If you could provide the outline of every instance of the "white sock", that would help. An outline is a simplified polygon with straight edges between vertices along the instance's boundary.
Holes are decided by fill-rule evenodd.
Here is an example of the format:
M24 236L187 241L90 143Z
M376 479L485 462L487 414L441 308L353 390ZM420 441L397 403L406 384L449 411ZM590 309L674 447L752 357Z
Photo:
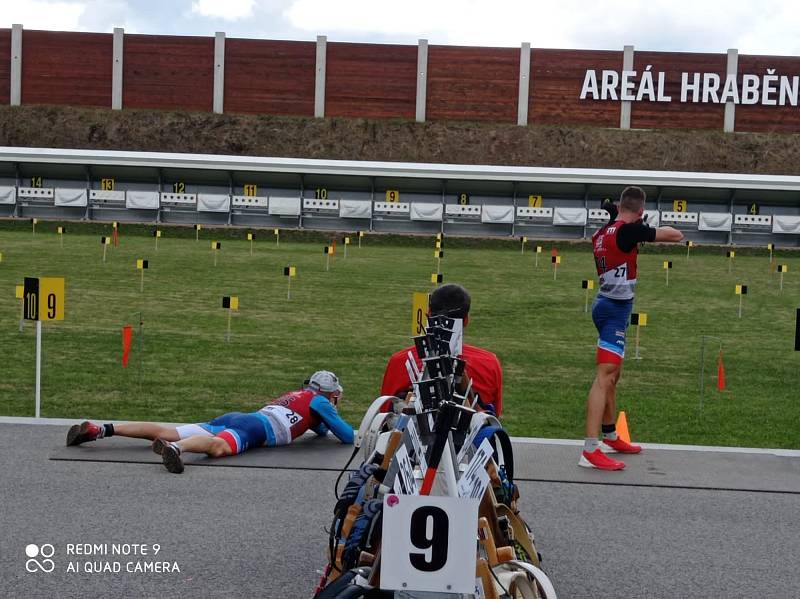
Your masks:
M588 453L592 453L599 448L599 438L585 438L584 443L584 451Z

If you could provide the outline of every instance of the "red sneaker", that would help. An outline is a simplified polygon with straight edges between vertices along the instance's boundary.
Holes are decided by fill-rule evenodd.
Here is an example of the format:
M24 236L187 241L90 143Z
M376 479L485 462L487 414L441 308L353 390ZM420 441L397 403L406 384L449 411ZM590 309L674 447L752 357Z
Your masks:
M603 439L603 443L608 447L619 453L636 454L640 453L643 447L631 444L619 438L615 440L607 439Z
M68 446L74 446L79 445L85 442L97 440L102 431L102 427L89 421L84 421L83 423L74 425L70 428L67 435L66 444Z
M579 460L579 466L587 468L593 468L610 471L621 470L625 468L625 463L612 459L607 456L598 448L591 453L583 451Z

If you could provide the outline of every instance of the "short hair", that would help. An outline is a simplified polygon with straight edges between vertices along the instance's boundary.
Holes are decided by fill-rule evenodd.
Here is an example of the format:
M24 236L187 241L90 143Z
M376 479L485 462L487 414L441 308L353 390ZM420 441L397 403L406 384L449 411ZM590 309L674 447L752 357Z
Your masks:
M630 186L624 189L620 197L620 208L630 212L638 212L644 208L646 197L646 193L640 187Z
M431 293L429 301L429 307L431 316L443 315L448 317L464 319L468 316L471 303L471 299L470 295L465 288L457 284L447 284L439 287Z

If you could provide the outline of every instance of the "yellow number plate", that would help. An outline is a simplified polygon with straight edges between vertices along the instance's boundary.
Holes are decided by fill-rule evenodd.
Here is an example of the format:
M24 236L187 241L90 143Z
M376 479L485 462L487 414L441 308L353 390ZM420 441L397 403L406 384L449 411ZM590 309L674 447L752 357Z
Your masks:
M416 292L413 293L411 326L412 336L416 336L421 335L424 331L427 321L428 297L427 293Z

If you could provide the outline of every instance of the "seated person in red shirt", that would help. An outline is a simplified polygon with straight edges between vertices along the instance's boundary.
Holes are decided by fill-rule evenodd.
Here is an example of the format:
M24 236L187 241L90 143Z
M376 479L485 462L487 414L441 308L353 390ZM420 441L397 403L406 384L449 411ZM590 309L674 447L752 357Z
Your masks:
M495 353L464 343L461 357L466 363L466 373L472 380L472 388L478 395L481 403L485 409L492 411L499 417L502 412L502 370ZM469 293L462 286L455 284L447 284L437 288L430 294L428 316L442 315L452 318L462 319L464 328L468 325L471 300ZM406 367L407 353L411 351L420 369L422 364L413 346L393 354L386 367L381 390L381 395L392 395L402 397L412 388Z

